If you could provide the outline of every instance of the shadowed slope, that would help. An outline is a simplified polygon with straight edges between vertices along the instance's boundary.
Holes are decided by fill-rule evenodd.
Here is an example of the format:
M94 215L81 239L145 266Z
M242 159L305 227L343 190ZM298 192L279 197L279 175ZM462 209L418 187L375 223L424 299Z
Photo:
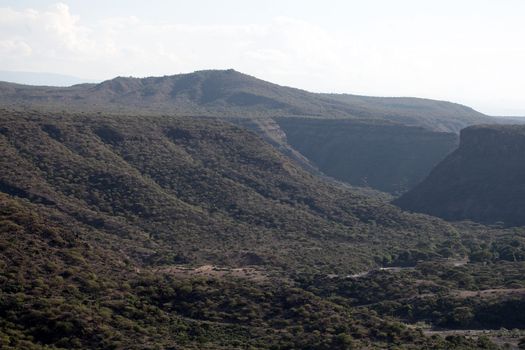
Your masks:
M502 222L507 225L525 225L525 126L508 126L482 125L467 128L462 130L460 147L437 166L421 184L397 200L396 204L405 209L426 213L442 217L449 220L460 220L467 219L487 223Z

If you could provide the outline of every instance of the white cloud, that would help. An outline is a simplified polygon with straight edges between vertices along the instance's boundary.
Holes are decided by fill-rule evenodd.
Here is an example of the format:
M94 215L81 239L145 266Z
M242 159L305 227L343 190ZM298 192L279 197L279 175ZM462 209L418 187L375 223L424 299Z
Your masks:
M310 22L281 16L256 24L208 24L152 23L135 16L105 18L89 24L82 22L82 17L72 14L67 4L59 3L49 8L17 10L0 7L0 66L5 70L44 71L93 78L109 78L119 75L143 76L172 74L210 68L233 68L275 82L316 91L331 91L381 95L412 95L469 102L490 110L492 102L513 101L509 108L519 109L525 102L520 93L525 76L522 62L525 58L525 48L518 43L525 34L524 26L518 23L487 22L484 18L451 19L440 17L412 18L408 16L389 20L382 18L345 29L331 30ZM494 29L480 35L477 31L480 26L489 26Z
M0 42L0 55L4 56L16 57L20 58L21 57L26 57L31 55L32 50L30 46L26 43L22 41L18 40L4 40Z
M0 9L0 38L4 54L0 58L0 62L6 69L21 70L32 70L41 69L85 76L108 77L119 74L151 75L217 67L222 68L231 67L252 72L289 71L299 75L302 70L305 75L314 74L320 67L340 64L337 52L340 48L337 40L320 28L306 22L281 17L263 25L212 25L154 24L145 22L136 17L108 18L88 27L81 24L79 17L72 15L67 5L60 3L45 11L28 10L18 11L7 8ZM30 56L23 61L13 59L15 51ZM83 72L79 71L79 63L85 64Z

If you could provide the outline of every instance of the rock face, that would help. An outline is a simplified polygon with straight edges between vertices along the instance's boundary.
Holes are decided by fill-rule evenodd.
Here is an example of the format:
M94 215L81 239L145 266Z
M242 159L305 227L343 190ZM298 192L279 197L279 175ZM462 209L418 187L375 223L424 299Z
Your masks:
M397 205L404 209L430 214L450 220L462 220L467 219L484 223L499 223L508 226L525 226L525 127L514 125L481 125L469 127L461 131L459 148L433 169L429 176L419 185L395 201Z
M434 166L442 160L458 146L458 135L451 133L435 132L421 128L382 122L369 122L346 120L326 120L307 118L280 118L277 122L285 132L288 144L300 152L327 175L354 185L368 187L395 194L403 193L412 188L426 177Z

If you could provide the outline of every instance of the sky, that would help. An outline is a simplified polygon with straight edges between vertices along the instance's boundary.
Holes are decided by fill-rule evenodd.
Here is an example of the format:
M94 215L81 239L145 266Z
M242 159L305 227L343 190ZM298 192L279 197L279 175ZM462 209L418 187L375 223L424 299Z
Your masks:
M233 69L276 83L317 92L328 92L383 96L413 96L446 100L465 104L490 115L525 115L525 0L340 0L311 1L307 0L214 0L169 1L101 0L64 0L60 2L39 0L0 0L0 70L8 71L42 72L70 75L92 80L104 80L119 76L158 76L185 73L203 69Z

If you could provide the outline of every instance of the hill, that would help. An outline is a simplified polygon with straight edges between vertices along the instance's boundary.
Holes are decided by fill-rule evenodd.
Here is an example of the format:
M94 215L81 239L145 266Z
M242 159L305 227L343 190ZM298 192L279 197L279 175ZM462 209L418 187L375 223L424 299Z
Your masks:
M462 129L460 147L439 164L423 182L394 202L401 207L409 210L426 213L450 220L471 220L486 223L502 223L509 226L525 225L525 163L525 127L516 125L481 125Z
M344 94L326 94L324 95L352 106L355 114L365 116L372 118L379 116L383 119L399 123L404 125L419 126L429 130L444 132L452 132L457 133L466 126L489 122L498 123L507 122L497 118L489 117L482 114L469 107L456 103L429 99L409 97L385 97L363 96Z
M456 132L468 125L492 122L496 120L464 106L448 102L413 98L388 98L312 93L303 90L276 85L232 70L210 70L170 76L141 78L120 77L97 84L83 84L67 88L35 87L6 83L0 84L0 102L5 106L45 107L59 111L65 106L70 110L113 112L159 114L166 113L179 115L229 117L261 117L306 116L324 118L345 118L378 119L393 121L406 125L422 126L430 130Z
M1 192L47 206L57 207L75 219L97 228L133 232L140 237L147 237L159 244L154 255L144 254L143 260L161 263L187 262L235 266L260 265L274 269L310 267L320 271L352 272L388 259L394 259L408 248L403 242L403 250L395 242L404 241L407 236L413 236L412 244L428 248L420 251L428 253L433 249L430 241L448 240L455 230L442 222L403 213L393 206L355 194L352 190L322 180L306 172L252 133L215 119L204 119L163 117L66 115L27 113L3 111L1 130L2 152L0 186ZM372 254L367 242L371 240L378 243ZM355 250L360 245L359 253L347 254L349 249ZM334 261L328 251L339 257ZM418 234L422 229L429 237Z
M387 203L357 194L349 187L337 185L310 174L253 133L215 118L203 118L27 112L0 110L0 346L7 349L245 349L287 349L294 348L337 349L397 347L411 349L496 349L488 338L426 336L418 325L408 326L402 322L430 321L441 326L489 325L495 329L521 327L523 318L504 318L508 307L523 307L521 302L507 298L473 303L471 298L457 299L458 291L470 295L472 288L505 288L518 294L523 286L524 232L517 230L510 232L483 227L455 226L429 216L406 213ZM468 259L479 262L457 267L451 264ZM494 254L480 254L480 248L490 246ZM514 260L502 253L512 248ZM392 271L378 268L391 265ZM418 307L410 312L414 300ZM492 317L484 316L488 307Z
M4 349L28 349L33 350L56 349L260 349L289 348L346 349L353 347L383 348L391 340L413 349L423 345L445 349L448 343L443 340L426 338L417 332L401 327L394 320L384 320L364 312L350 310L283 281L253 279L248 276L195 275L191 268L158 269L139 262L137 256L155 250L155 243L131 234L92 225L72 218L61 210L0 193L0 346ZM470 348L474 349L475 343L470 341ZM211 272L221 272L215 268Z
M465 126L482 123L508 121L486 116L462 105L441 101L412 98L390 98L314 93L270 83L232 70L210 70L164 77L132 78L120 77L97 84L85 84L64 88L27 86L0 82L0 101L2 105L20 109L43 108L52 112L71 111L96 113L191 116L210 117L225 119L259 134L287 156L291 157L312 173L322 173L357 186L366 186L396 194L402 193L421 181L439 161L457 145L457 138L446 133L456 133ZM407 139L399 138L391 133L395 129ZM346 132L332 132L328 125ZM386 143L391 143L391 147L383 148ZM395 176L390 176L393 165ZM326 162L327 158L339 163ZM330 140L329 144L318 144ZM353 154L359 151L362 155Z

